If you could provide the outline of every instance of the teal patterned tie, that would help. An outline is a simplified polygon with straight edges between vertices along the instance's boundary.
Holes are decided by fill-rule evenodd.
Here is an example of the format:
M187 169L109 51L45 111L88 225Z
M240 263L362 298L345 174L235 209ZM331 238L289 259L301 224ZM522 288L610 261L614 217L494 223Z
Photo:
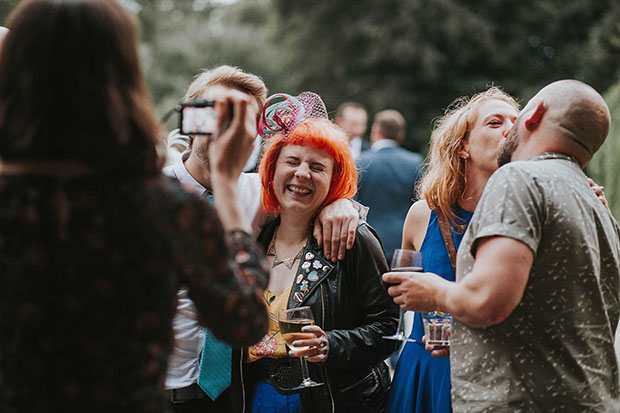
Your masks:
M225 390L231 385L232 350L231 347L215 338L209 331L205 329L205 340L201 357L199 371L198 384L203 391L213 400L214 400Z
M230 386L231 382L232 354L232 350L230 346L220 341L211 333L205 328L205 339L200 361L198 383L201 388L213 401L225 390ZM208 191L205 195L208 202L212 205L214 201L212 192Z

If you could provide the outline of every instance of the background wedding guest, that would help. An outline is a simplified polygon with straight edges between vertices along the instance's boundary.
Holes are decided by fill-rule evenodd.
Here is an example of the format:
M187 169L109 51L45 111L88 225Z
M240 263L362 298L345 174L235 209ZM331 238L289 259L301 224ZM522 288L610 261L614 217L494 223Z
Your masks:
M335 117L335 123L342 128L347 135L351 152L354 160L358 159L361 153L370 148L370 142L363 138L367 128L368 117L367 112L364 106L357 102L345 102L338 106Z
M422 156L417 153L411 152L399 146L405 138L406 122L402 114L395 110L384 110L375 115L370 135L372 144L369 150L361 154L356 163L359 171L359 187L356 198L361 203L369 207L368 222L377 232L382 242L388 263L391 262L393 251L401 246L402 234L405 217L416 196L415 188L421 173Z

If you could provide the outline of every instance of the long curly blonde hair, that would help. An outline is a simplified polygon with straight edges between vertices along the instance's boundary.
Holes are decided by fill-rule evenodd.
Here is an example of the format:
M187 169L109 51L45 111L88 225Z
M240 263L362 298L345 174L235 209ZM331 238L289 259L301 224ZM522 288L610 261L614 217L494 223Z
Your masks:
M418 187L418 197L426 200L429 208L440 211L462 232L465 228L465 223L460 220L455 213L454 209L465 190L465 160L459 157L463 142L467 140L471 131L477 120L477 108L482 102L492 99L503 100L519 111L519 105L513 97L496 87L491 87L485 91L475 94L470 98L465 96L458 98L451 103L445 111L443 116L436 120L431 136L429 154L425 162L425 173Z

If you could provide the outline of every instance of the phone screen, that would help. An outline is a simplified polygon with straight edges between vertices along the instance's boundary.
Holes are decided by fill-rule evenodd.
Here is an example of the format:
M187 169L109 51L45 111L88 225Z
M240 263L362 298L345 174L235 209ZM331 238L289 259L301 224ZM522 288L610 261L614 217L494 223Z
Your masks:
M198 135L211 134L215 132L216 124L216 112L212 106L183 106L181 112L181 126L180 124L181 134L188 135Z

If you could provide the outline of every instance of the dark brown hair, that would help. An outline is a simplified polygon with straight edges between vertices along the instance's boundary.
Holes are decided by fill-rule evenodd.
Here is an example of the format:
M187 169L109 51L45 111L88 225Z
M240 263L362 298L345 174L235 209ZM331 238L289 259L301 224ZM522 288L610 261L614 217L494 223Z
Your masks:
M11 16L8 23L9 32L0 51L0 157L4 160L53 161L77 161L90 166L98 171L114 174L154 175L159 173L162 160L156 155L159 129L141 73L136 46L136 26L133 18L117 1L101 0L27 0L22 2Z

